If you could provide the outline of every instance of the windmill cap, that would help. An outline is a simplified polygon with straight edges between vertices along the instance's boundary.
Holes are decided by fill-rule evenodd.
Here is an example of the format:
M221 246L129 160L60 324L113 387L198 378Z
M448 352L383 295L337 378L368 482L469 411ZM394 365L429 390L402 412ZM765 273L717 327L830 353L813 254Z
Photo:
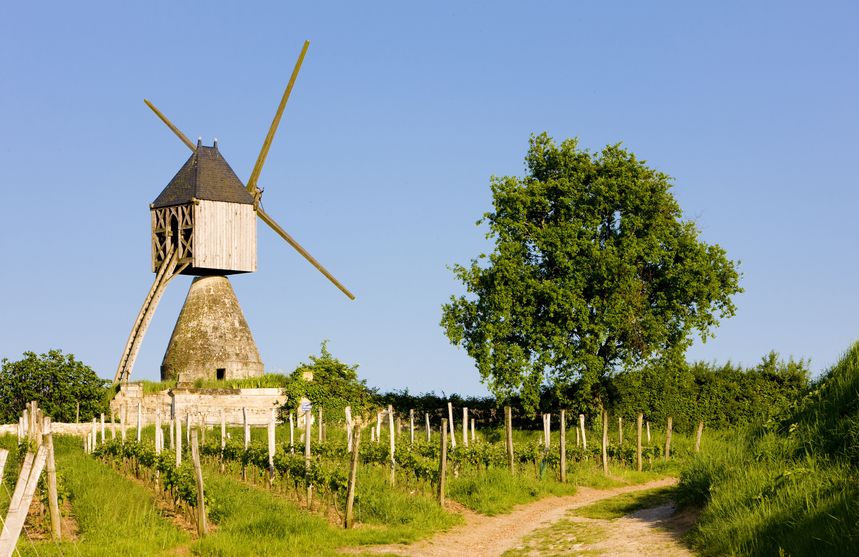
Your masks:
M194 199L246 204L253 204L253 198L247 191L244 185L220 153L216 142L212 147L202 146L202 141L198 139L198 147L152 204L152 208L166 207L188 203Z

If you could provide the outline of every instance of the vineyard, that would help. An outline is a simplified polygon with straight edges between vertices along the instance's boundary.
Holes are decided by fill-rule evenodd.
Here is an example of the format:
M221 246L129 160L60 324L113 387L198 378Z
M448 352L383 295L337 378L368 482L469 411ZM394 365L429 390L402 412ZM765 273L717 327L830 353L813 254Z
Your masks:
M272 555L301 550L313 554L334 554L344 547L411 542L457 524L462 519L446 505L440 505L440 483L447 499L486 515L509 512L513 506L548 495L572 494L577 485L604 487L641 482L678 472L680 464L693 454L693 438L674 434L670 460L664 459L666 432L655 427L650 441L642 440L643 471L636 471L635 431L614 430L605 448L609 473L604 474L601 442L586 444L568 435L563 451L567 472L566 482L561 482L560 431L511 431L514 456L512 473L503 428L489 428L473 431L455 447L439 427L420 439L399 428L371 431L369 427L353 439L357 452L350 452L345 423L330 423L321 442L317 431L298 442L284 423L271 428L252 428L246 447L242 428L227 427L223 439L217 427L182 431L183 443L161 449L154 426L142 428L140 440L97 439L86 453L79 437L58 437L56 445L60 500L68 530L60 542L50 540L45 494L38 496L17 547L23 555L122 555L191 553L210 555ZM13 437L3 437L0 443L11 450L4 481L11 493L21 460L29 447ZM354 527L346 528L350 468L355 457ZM204 494L199 496L191 442L198 442ZM600 439L602 423L584 432L588 439ZM0 498L1 511L9 502ZM201 500L206 513L199 513Z

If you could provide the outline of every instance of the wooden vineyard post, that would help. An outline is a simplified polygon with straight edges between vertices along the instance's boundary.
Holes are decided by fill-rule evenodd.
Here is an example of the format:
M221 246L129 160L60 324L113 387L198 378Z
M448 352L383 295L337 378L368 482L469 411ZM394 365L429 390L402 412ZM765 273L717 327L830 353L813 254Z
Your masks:
M388 405L389 434L390 444L390 484L395 486L395 471L396 467L395 456L395 440L394 419L394 415L392 405Z
M351 460L347 488L347 495L344 526L348 529L353 526L353 510L356 487L357 473L359 458L360 430L360 423L358 427L354 427L352 431L351 450Z
M414 445L414 438L415 428L414 413L415 415L414 409L409 409L410 431L410 445Z
M454 427L453 412L452 403L448 401L448 417L449 421L448 424L449 428L450 438L451 447L455 449L456 447L456 443Z
M275 410L273 407L270 412L270 417L268 425L268 448L269 488L271 488L273 484L275 470L274 469L275 442L276 432L275 428L276 426L276 419Z
M505 418L505 435L506 447L509 469L509 470L512 475L515 471L514 452L512 434L512 410L510 406L504 406Z
M116 439L116 431L115 414L113 409L111 408L110 414L111 420L111 439L114 440Z
M425 413L425 428L426 442L429 443L431 442L431 431L430 418L429 413Z
M177 468L181 466L182 458L182 428L181 421L178 417L174 420L175 430L175 464Z
M169 447L171 450L175 450L175 421L173 417L171 417L168 423L169 443Z
M651 435L650 424L649 419L646 423L646 427L647 443L650 444L651 442Z
M580 431L577 425L574 429L576 433L576 446L577 448L581 446L581 440Z
M311 454L311 426L312 410L308 407L304 414L305 422L305 449L304 453L305 459L305 470L306 474L309 474ZM312 504L312 492L313 486L308 482L306 491L308 508L310 508Z
M318 432L318 441L321 445L324 439L323 426L323 410L321 406L318 410L318 426L317 424Z
M201 538L206 535L208 530L205 503L203 476L199 453L197 430L192 430L190 438L192 460L195 474L195 478L197 490L197 524L198 534Z
M587 445L585 429L585 418L584 414L579 414L579 428L581 436L582 446L585 451L587 450Z
M137 402L137 424L136 439L137 443L140 443L142 438L142 406L141 402Z
M637 471L642 471L642 436L643 414L639 413L637 416L636 431L636 463Z
M476 420L475 418L471 418L471 440L472 442L476 442Z
M290 451L293 455L295 451L294 446L294 429L295 423L294 416L291 411L289 416L290 434Z
M191 440L191 433L192 427L191 414L189 411L185 416L185 423L186 441L189 447L190 446Z
M439 468L438 491L437 495L439 504L443 507L445 503L445 486L447 462L447 430L448 426L447 419L442 419L442 422L440 430L440 455Z
M220 414L221 420L221 451L223 452L225 448L226 444L226 418L225 411L222 407Z
M561 483L566 483L566 437L565 410L561 409L559 418L560 422L559 429L560 459L560 479Z
M377 412L376 423L374 434L374 441L379 444L380 441L380 436L381 426L382 412Z
M120 410L121 436L122 445L123 443L124 445L126 441L127 431L128 405L126 401L122 406Z
M92 422L92 426L90 434L92 439L91 445L94 449L97 445L97 421L95 417L93 417ZM41 439L39 439L39 443L41 443Z
M602 410L602 444L601 448L602 462L604 475L608 475L607 447L608 441L608 414L606 410Z
M464 406L463 410L462 433L462 443L464 447L469 447L468 430L469 419L468 416L468 408Z
M105 416L105 414L104 413L100 413L100 422L101 427L100 431L101 435L101 443L104 444L106 440Z
M161 437L162 433L161 428L161 414L160 409L156 411L155 418L155 449L156 455L160 455L162 450L161 443Z
M52 434L51 419L45 416L43 431L43 445L47 447L46 463L48 499L53 539L57 541L61 540L61 520L58 502L57 477ZM2 477L2 471L0 471L0 477Z
M696 433L696 438L695 442L694 451L696 453L700 452L701 439L704 427L704 421L699 421Z
M0 536L0 557L11 557L14 551L37 487L38 481L47 461L47 446L42 444L34 457L29 451L25 457L24 464L18 479L15 490L10 501L7 515Z
M622 447L623 441L623 434L622 417L618 416L618 440L619 447Z
M353 421L351 413L351 406L346 406L344 409L346 423L347 443L347 452L351 454L352 450L353 436Z
M548 451L550 446L550 427L551 414L546 413L542 415L543 421L543 444L546 451Z
M669 416L667 419L666 440L665 443L665 463L670 459L670 451L671 439L673 423L673 417Z

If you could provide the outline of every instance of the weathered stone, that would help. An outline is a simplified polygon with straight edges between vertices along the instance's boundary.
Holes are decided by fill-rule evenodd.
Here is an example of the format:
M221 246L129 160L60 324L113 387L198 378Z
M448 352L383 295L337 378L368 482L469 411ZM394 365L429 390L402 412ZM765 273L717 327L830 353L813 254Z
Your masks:
M223 276L206 276L194 278L176 324L161 366L161 380L179 379L184 382L192 382L198 379L211 380L255 377L263 375L263 366L257 347L234 292L227 278Z

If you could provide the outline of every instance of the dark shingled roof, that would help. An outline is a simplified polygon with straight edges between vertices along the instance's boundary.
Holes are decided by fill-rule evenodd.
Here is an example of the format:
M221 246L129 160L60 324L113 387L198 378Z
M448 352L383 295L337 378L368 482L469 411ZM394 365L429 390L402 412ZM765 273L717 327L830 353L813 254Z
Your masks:
M247 191L244 185L218 151L217 146L209 147L198 144L196 150L152 204L153 208L184 204L196 199L248 204L253 204L253 198Z

